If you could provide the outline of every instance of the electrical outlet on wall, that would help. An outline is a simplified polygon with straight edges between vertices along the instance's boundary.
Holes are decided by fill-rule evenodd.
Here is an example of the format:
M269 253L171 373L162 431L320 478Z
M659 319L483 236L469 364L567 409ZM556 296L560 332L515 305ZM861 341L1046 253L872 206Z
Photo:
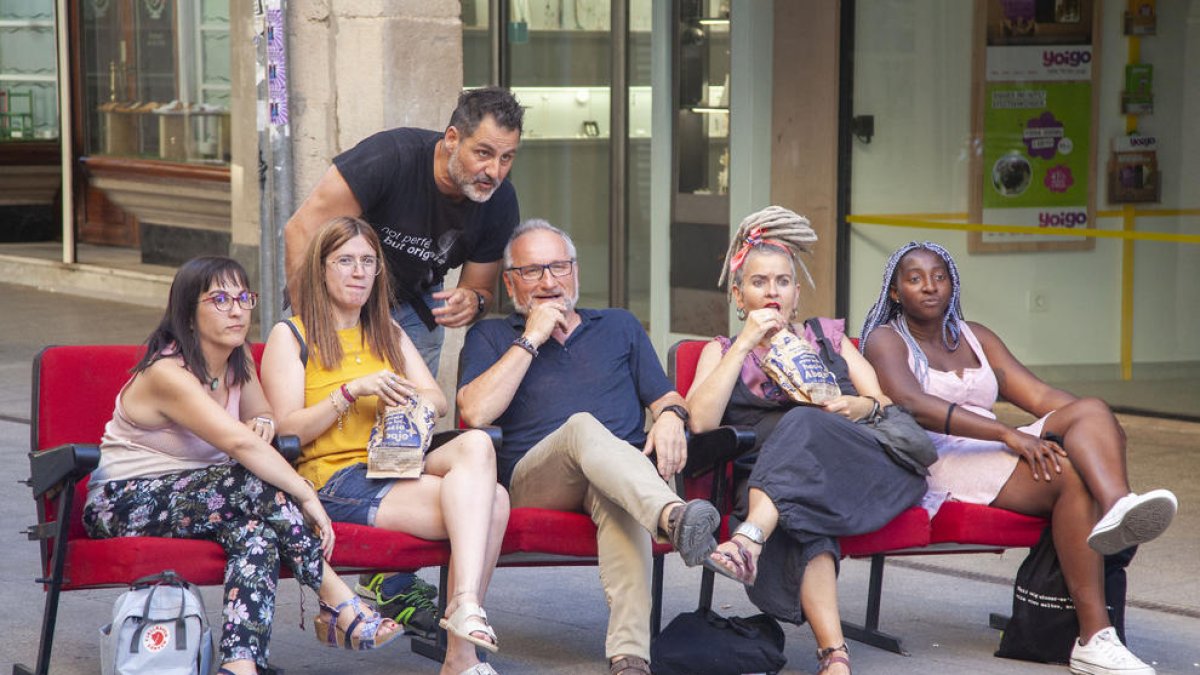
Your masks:
M1043 313L1048 311L1048 294L1043 290L1032 290L1028 292L1027 301L1029 313Z

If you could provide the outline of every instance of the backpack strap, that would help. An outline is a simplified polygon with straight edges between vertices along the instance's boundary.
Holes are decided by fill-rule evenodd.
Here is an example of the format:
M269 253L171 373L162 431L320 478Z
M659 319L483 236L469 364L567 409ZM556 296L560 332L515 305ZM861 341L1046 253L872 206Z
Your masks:
M290 329L299 345L300 351L300 360L303 366L307 366L308 354L308 349L307 344L304 338L301 334L298 328L290 318L280 321Z
M805 320L804 325L810 329L819 342L825 362L828 368L834 362L833 353L829 340L824 333L819 318L813 317Z

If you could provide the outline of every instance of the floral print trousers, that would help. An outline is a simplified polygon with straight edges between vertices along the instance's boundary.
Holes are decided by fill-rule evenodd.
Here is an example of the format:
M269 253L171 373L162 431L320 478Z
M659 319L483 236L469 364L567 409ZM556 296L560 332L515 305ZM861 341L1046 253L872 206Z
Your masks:
M220 647L222 662L249 658L265 668L281 559L290 567L298 581L316 591L320 586L323 566L319 539L311 534L300 510L287 494L264 482L239 464L217 464L206 468L148 478L109 482L93 493L84 508L83 521L88 534L95 538L146 536L211 540L223 546L227 557L224 582L223 632Z

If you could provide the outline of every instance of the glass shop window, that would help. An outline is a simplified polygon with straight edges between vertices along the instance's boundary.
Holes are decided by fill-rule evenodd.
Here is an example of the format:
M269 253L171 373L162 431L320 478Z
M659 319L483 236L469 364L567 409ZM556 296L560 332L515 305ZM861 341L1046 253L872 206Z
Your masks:
M59 134L55 30L54 25L54 0L0 0L0 143L58 139Z
M203 164L227 165L230 157L230 59L229 0L82 0L81 17L82 98L85 121L85 141L88 154Z

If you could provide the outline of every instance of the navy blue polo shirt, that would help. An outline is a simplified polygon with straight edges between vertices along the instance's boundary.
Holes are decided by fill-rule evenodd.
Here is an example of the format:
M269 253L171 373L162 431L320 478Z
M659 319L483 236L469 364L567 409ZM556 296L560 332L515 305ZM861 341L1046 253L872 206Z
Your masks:
M573 413L589 412L619 438L641 448L646 440L644 408L673 390L645 331L634 315L623 309L577 309L582 321L563 344L552 338L539 347L539 356L534 359L506 411L493 422L503 430L503 444L498 457L499 481L508 487L514 466L531 447L561 426ZM461 387L467 385L497 362L524 331L526 317L516 314L506 318L481 321L468 331L462 353Z

